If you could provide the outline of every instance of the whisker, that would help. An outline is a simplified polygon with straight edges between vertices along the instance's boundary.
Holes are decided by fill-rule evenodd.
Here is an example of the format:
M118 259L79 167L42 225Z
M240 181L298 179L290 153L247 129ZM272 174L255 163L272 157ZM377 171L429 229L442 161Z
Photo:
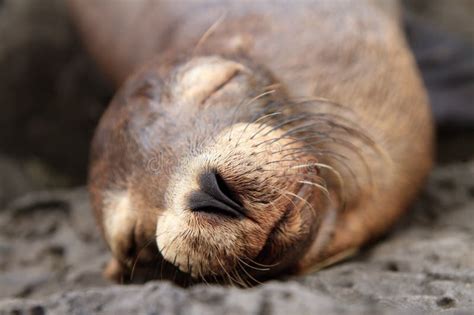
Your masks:
M155 257L156 262L153 274L153 279L156 279L157 277L158 269L160 266L161 265L159 261L159 257L162 256L158 253Z
M147 241L145 245L139 250L134 260L134 262L132 265L132 267L130 277L130 281L133 281L135 269L139 259L140 255L145 248L147 247L155 240L153 236L151 239Z
M166 258L165 260L165 256L174 243L178 238L180 235L178 234L173 238L169 244L165 245L165 246L161 251L163 259L162 260L162 267L160 273L161 278L163 279L163 267L166 261L168 264L168 262L172 264L174 268L177 268L175 264L176 262L177 261L172 262L169 262ZM175 275L173 276L176 276L176 271L175 269ZM175 261L177 257L178 256L175 256ZM168 232L167 230L166 232Z
M176 253L174 258L172 264L175 268L174 274L172 280L174 282L176 282L176 278L178 270L179 270L179 266L176 266L177 254L178 253Z
M226 274L231 283L233 283L234 280L237 283L239 283L232 278L226 269L220 261L220 260L217 255L216 257L215 257L217 261L220 266L222 271Z
M347 110L354 113L354 110L350 107L340 103L331 100L323 97L302 97L298 98L292 98L291 100L291 104L297 105L314 103L315 102L319 102L324 104L325 105L330 105L336 107L340 109Z
M240 141L242 136L250 125L251 124L255 124L260 121L264 119L279 115L283 114L281 113L283 112L276 112L272 113L264 115L257 119L252 122L252 121L247 124L241 133L236 143L235 147L237 147Z
M195 56L197 51L202 45L212 34L224 20L229 12L226 11L207 29L198 41L194 48L192 52L192 56Z
M357 156L358 160L362 162L364 166L366 175L368 176L369 183L373 188L373 183L372 174L366 160L362 154L360 148L356 146L347 140L335 137L331 137L321 138L317 135L313 135L306 137L297 139L291 142L285 144L281 147L285 147L291 144L295 143L299 141L304 141L316 149L315 145L322 144L329 142L333 144L341 146L345 148L353 153ZM314 141L307 141L312 139L317 139ZM349 167L346 168L350 169ZM352 174L352 169L351 172Z
M250 284L243 279L241 275L238 271L239 270L235 269L230 272L234 275L234 277L238 279L240 283L243 288L249 288L250 286ZM238 265L238 262L237 263Z
M329 192L325 186L312 182L304 180L301 181L298 181L298 183L310 185L320 189L325 195L328 199L329 201L331 198Z
M199 266L198 273L201 281L205 283L208 287L210 285L207 281L205 277L202 272L203 268L202 267L202 262L199 262Z
M244 257L244 259L248 260L249 262L254 264L260 267L265 268L270 268L278 266L280 263L281 262L277 262L272 264L266 264L260 263L248 257Z
M263 283L259 281L248 272L247 271L243 265L242 267L242 260L237 257L238 261L238 266L246 275L249 279L257 284L261 285Z
M317 216L317 213L313 206L305 199L299 196L298 195L288 191L284 190L285 191L281 191L285 194L288 194L300 200L308 205L311 209L314 215ZM296 205L295 206L296 208Z
M237 259L239 259L241 263L248 267L258 271L268 271L271 269L268 267L262 268L258 268L250 265L248 264L243 260L237 257Z
M262 136L266 136L272 132L286 125L291 123L302 119L307 118L308 114L304 113L305 114L296 115L296 117L292 117L288 118L282 122L279 123L274 126L266 133Z
M329 156L337 162L341 164L350 174L352 178L356 183L357 187L360 189L358 182L355 175L352 170L345 161L341 159L349 160L346 156L327 150L318 150L315 148L311 147L309 148L289 148L281 150L280 153L284 151L290 151L290 152L282 156L283 159L289 156L299 156L303 153L309 153L313 155L320 156ZM342 177L338 171L333 167L327 164L318 163L320 167L330 169L337 177L340 184L341 188L343 188L344 184ZM269 171L268 169L264 171Z
M292 169L305 168L315 166L319 168L322 168L330 170L338 179L340 185L342 190L344 185L344 181L343 181L342 177L339 172L329 165L322 163L306 163L308 164L304 164L296 165L291 167Z
M271 91L266 91L256 96L247 102L246 103L242 102L240 102L238 106L236 106L232 117L231 128L229 132L229 136L228 141L230 142L232 139L232 135L233 127L235 124L235 119L238 111L244 103L246 107L247 106L260 99L261 98L271 94L275 92L277 90L269 90Z

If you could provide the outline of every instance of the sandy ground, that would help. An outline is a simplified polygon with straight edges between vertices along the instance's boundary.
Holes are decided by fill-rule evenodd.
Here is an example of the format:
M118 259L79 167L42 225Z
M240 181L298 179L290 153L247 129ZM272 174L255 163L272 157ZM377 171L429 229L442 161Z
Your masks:
M295 313L302 314L354 312L377 314L392 313L396 310L440 312L445 311L471 315L474 308L474 161L436 168L422 197L389 235L350 260L312 275L270 282L249 290L201 285L188 289L178 288L167 282L152 282L142 286L138 285L121 286L113 285L102 279L100 273L109 255L95 228L85 188L29 194L16 200L0 214L0 313L25 314L98 314L102 313L129 314L136 312L154 314L281 314Z
M380 241L366 248L350 260L312 275L275 280L248 290L226 287L200 285L187 289L177 287L170 283L157 281L142 285L115 285L104 280L100 272L110 255L100 237L91 213L86 190L77 184L83 183L86 170L89 138L111 93L97 74L93 63L83 51L66 14L63 0L0 0L0 314L260 314L350 314L436 313L474 314L474 134L473 81L474 66L471 49L446 49L450 45L431 46L441 42L440 36L426 37L418 28L409 32L416 45L423 43L418 38L429 39L428 43L414 47L433 102L433 108L442 127L439 140L442 165L437 166L419 200L393 230ZM446 11L434 8L424 11L427 17ZM455 21L467 14L458 8ZM418 0L417 9L422 10L427 1ZM468 32L474 29L462 25ZM445 112L447 102L452 107ZM444 2L436 1L438 7Z

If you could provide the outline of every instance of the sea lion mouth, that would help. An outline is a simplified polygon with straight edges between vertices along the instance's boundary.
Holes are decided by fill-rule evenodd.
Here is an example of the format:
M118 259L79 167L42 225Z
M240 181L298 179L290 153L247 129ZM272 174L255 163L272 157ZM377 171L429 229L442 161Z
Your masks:
M305 245L308 241L304 234L309 232L304 232L299 225L300 215L294 215L307 211L312 214L314 209L310 210L311 206L306 198L311 194L310 189L306 186L302 185L295 193L295 199L287 204L285 210L265 236L265 240L261 249L254 257L248 257L245 255L235 257L236 264L229 268L223 266L219 272L213 271L209 274L205 274L195 273L192 269L185 271L180 266L176 266L179 270L190 277L191 281L216 283L236 285L242 287L247 287L257 285L261 283L261 281L292 268L292 263L304 254ZM202 216L198 214L199 220L215 220L217 217ZM298 225L298 228L292 228L292 225ZM246 217L241 217L240 219L251 219Z

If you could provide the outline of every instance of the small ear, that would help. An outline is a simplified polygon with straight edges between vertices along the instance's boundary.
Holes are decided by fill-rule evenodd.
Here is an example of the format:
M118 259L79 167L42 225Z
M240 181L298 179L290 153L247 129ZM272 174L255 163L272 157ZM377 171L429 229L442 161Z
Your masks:
M201 104L215 92L221 88L227 83L240 73L245 72L249 70L241 64L233 61L214 56L215 57L204 57L194 59L184 65L178 70L173 88L173 95L176 99L180 99L192 103Z

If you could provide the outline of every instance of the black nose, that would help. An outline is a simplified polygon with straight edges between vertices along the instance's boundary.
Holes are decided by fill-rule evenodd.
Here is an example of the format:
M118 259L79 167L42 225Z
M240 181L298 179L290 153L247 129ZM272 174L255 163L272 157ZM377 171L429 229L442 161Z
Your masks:
M203 212L229 216L238 218L245 216L245 209L238 200L236 195L231 190L221 176L215 171L207 171L200 176L199 180L200 190L192 192L189 198L189 206L192 211L201 211Z

